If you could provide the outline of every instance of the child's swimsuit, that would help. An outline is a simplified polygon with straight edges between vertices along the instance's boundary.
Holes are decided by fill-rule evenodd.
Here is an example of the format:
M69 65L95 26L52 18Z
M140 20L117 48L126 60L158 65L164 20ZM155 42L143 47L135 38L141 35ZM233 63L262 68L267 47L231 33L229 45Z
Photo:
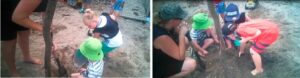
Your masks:
M252 40L255 42L251 47L251 49L252 49L258 53L262 53L266 47L267 47L271 44L276 41L279 35L279 30L278 25L268 20L263 19L265 20L260 19L262 20L252 20L252 21L240 24L238 28L237 27L237 31L241 36L242 37L250 37L255 35L257 33L255 32L261 31L261 34L257 37Z
M123 44L121 31L119 30L118 23L112 19L108 13L102 13L102 15L98 18L102 20L100 21L99 21L97 26L94 30L93 32L100 33L100 36L105 39L104 40L102 43L103 47L102 45L102 51L103 51L105 55L109 52L116 48L117 47L121 46Z

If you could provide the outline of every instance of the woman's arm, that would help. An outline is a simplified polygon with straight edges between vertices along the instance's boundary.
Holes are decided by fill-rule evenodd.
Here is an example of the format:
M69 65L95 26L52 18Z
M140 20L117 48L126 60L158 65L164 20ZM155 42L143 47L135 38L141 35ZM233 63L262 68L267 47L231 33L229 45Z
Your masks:
M185 58L185 52L186 46L185 41L186 41L185 39L185 35L187 31L187 30L186 26L182 26L181 28L180 26L179 37L179 45L178 47L174 40L170 39L172 38L166 35L165 35L158 37L155 41L154 39L154 44L153 44L155 48L160 49L165 53L170 56L178 60L184 60Z
M176 42L172 40L171 37L167 36L168 35L164 35L162 36L161 36L154 40L154 44L153 44L155 48L160 49L165 53L170 56L178 60L184 60L185 55L184 51L185 52L184 48L185 48L184 42L185 44L184 39L183 41L181 37L179 40L179 46L176 45L178 44L174 43Z
M12 21L13 21L18 24L28 28L36 30L42 32L43 30L43 29L42 25L39 24L30 19L29 20L29 15L34 11L39 4L40 4L41 0L21 0L18 4L12 16Z

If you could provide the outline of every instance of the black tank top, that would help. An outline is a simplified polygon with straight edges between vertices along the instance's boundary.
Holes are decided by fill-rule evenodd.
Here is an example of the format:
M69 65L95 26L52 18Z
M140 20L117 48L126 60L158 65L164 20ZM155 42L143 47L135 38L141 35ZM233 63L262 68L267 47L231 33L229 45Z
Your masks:
M100 34L100 36L104 38L104 39L108 39L112 38L118 34L119 30L118 23L114 20L112 19L108 13L102 13L102 15L106 17L107 21L106 25L103 27L99 28L95 28L93 32L101 33Z
M178 60L164 53L162 50L158 49L156 49L153 45L153 77L156 78L165 78L173 75L180 72L184 61ZM157 25L154 25L153 28L153 41L154 43L155 39L163 35L166 35L171 37L176 43L178 45L177 39L176 41L173 36L172 38L171 36L173 35L168 32L168 31L161 27Z

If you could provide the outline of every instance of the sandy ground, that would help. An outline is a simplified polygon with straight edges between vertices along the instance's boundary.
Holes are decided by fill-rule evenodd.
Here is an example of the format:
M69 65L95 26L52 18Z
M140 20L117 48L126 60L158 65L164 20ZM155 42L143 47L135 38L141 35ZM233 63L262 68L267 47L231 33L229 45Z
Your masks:
M238 58L238 51L232 49L222 53L222 55L219 55L218 46L213 46L208 49L209 53L208 57L201 57L202 61L205 65L205 70L202 65L198 64L196 71L186 77L189 78L247 78L296 78L300 77L300 64L299 60L300 58L300 54L298 50L300 47L299 41L300 37L299 27L300 28L298 20L299 20L299 14L300 3L299 1L295 2L283 1L260 1L260 7L252 11L248 11L250 18L258 18L269 19L279 24L280 28L280 37L275 44L269 47L266 52L262 54L263 61L264 73L256 76L251 76L250 72L254 67L251 57L248 50L242 57ZM191 16L197 12L201 12L208 13L208 8L206 2L198 1L177 1L171 0L173 1L153 1L153 7L154 15L156 14L160 6L164 4L173 2L178 3L188 12L188 16L186 19L187 22L191 23ZM226 4L228 4L231 2L237 4L240 8L240 12L245 11L244 6L244 1L227 1ZM188 52L193 58L197 59L192 52Z
M120 29L123 35L123 40L124 44L120 47L113 51L115 55L109 59L106 59L104 72L103 75L105 77L150 77L150 57L149 50L150 52L149 46L150 47L149 41L150 35L149 25L145 24L142 22L129 19L119 18L118 21ZM88 29L82 22L82 16L79 12L79 10L74 9L63 3L57 3L56 9L52 25L52 27L54 30L54 37L53 39L56 43L58 47L56 56L57 55L61 62L67 70L68 74L73 73L77 71L73 64L72 58L73 52L71 49L73 47L78 48L80 44L84 39L88 37L87 34ZM16 61L17 68L20 72L22 76L33 77L44 76L44 70L43 65L35 65L23 63L20 58L22 58L20 48L17 48ZM30 47L31 55L36 58L43 60L44 56L44 47L45 47L43 39L42 33L37 32L33 31L30 37ZM125 6L128 10L122 11L128 13L127 11L131 12L135 12L144 17L146 13L143 13L144 9L142 4L137 4L135 0L127 0L128 4L137 8L137 10L135 9L127 8L126 6L130 6L125 4ZM98 12L99 14L103 12L109 12L109 5L102 1L94 2L92 8ZM53 77L54 76L58 76L57 67L53 57L51 63ZM1 76L8 76L7 68L5 66L2 62L1 67ZM42 21L38 13L31 16L32 19L38 22Z

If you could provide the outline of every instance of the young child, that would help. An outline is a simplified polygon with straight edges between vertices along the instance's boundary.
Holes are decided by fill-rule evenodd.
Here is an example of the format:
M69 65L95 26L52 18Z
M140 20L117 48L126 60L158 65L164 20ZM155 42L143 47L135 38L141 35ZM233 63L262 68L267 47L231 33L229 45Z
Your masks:
M121 10L122 11L124 6L125 0L112 0L111 3L112 1L112 5L111 9L112 7L110 14L112 14L116 16L117 17L121 16L120 15Z
M216 35L213 31L212 28L209 28L212 26L213 20L208 17L208 14L200 13L196 14L195 14L192 19L193 19L192 30L191 28L190 35L192 42L193 47L197 50L199 55L201 56L205 56L208 52L205 49L209 47L212 43L217 42L215 43L219 43L219 42Z
M71 77L78 78L83 78L81 77L90 78L100 78L102 75L104 63L103 59L104 55L101 49L102 47L101 41L99 39L90 37L90 38L87 39L81 44L79 49L75 52L74 57L74 62L76 67L80 67L80 71L79 73L75 73L71 74ZM87 64L86 68L84 65L86 65Z
M244 22L248 20L251 20L247 17L246 19L246 16L244 12L240 14L239 15L239 10L238 6L232 3L230 3L226 9L225 14L225 23L222 28L222 32L224 36L225 41L227 45L228 50L230 48L232 48L232 43L235 39L233 33L236 29L238 25L239 24Z
M238 26L237 31L236 29L237 34L241 36L240 45L240 49L239 56L244 53L245 46L247 41L252 41L254 44L251 46L250 51L251 55L255 65L255 69L251 71L251 74L254 75L258 74L263 72L261 56L259 54L264 52L265 48L269 46L276 41L279 35L279 30L278 25L274 23L269 20L264 19L260 19L258 20L251 20L248 22L243 23Z
M109 53L109 56L111 56L111 53L108 52L110 52L116 48L122 45L123 44L121 31L120 30L118 26L118 24L115 20L115 16L114 15L110 15L107 13L103 13L99 16L96 15L93 10L87 9L83 17L83 21L86 26L88 26L89 29L94 29L93 32L93 37L97 38L101 38L105 40L102 43L103 46L102 51L103 51L105 56Z

